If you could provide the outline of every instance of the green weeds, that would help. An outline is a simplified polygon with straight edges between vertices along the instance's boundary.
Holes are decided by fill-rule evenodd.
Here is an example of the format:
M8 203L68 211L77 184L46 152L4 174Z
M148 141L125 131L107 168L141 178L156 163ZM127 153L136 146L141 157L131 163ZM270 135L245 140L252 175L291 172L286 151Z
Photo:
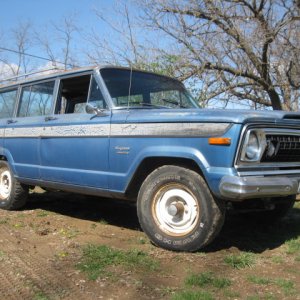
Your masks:
M253 275L248 277L248 281L250 281L252 283L262 285L266 285L272 283L272 280L271 280L267 278L257 276Z
M192 274L187 277L185 281L185 287L182 291L175 293L171 300L183 299L181 300L195 300L193 299L207 300L214 299L212 292L215 292L216 288L218 290L224 289L231 286L231 282L228 278L219 277L215 275L211 272L205 272L198 274ZM210 291L202 290L205 288L210 289Z
M231 285L231 281L229 279L225 278L217 277L211 272L204 272L200 274L193 274L188 277L185 281L186 286L193 286L202 287L211 286L220 289L227 287Z
M271 279L263 277L255 276L250 276L247 278L249 282L260 285L275 285L281 288L285 295L287 296L294 295L296 292L295 284L291 280L276 278L278 279Z
M103 245L99 246L93 245L89 245L83 249L83 253L81 262L77 265L78 269L88 274L88 279L95 280L99 277L107 276L111 274L107 270L108 267L113 266L123 266L128 268L141 269L147 271L153 271L158 269L158 262L150 257L145 253L141 251L136 250L132 250L126 251L113 248Z
M244 268L253 266L255 263L255 256L253 253L247 252L242 252L241 254L237 255L233 254L229 255L224 258L224 262L228 265L235 269L242 269Z
M297 254L295 253L299 254L300 252L300 237L296 239L292 239L288 241L285 243L287 247L287 254Z

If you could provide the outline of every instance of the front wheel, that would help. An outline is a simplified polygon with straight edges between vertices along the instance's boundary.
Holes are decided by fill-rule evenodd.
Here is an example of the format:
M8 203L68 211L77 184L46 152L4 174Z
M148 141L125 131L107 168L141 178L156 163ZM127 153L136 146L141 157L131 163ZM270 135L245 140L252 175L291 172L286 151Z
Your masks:
M19 209L25 205L27 200L28 192L28 188L17 181L14 177L11 171L9 166L6 162L2 161L0 164L0 208L8 210L14 210Z
M174 166L163 166L153 171L146 179L142 185L138 197L137 210L140 223L142 228L154 244L166 249L178 251L196 251L211 242L220 230L223 224L225 215L224 205L213 198L203 178L197 173L193 171L182 167Z

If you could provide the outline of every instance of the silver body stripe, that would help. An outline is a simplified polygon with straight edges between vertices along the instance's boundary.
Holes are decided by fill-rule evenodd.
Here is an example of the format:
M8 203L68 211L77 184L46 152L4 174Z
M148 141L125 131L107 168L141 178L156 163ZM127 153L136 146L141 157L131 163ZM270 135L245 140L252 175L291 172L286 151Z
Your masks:
M83 136L81 137L90 136L109 136L110 124L90 124L88 125L69 125L61 126L27 127L23 127L7 128L5 131L5 137L54 137L72 137Z
M132 124L112 124L111 131L111 136L193 136L197 137L201 136L222 135L227 129L230 125L227 123L145 123L136 123Z
M187 136L192 137L215 136L222 136L231 125L228 123L145 123L128 123L126 124L99 124L54 126L32 127L18 127L6 128L4 134L4 129L1 129L1 136L5 135L6 138L21 137L81 137L130 136Z

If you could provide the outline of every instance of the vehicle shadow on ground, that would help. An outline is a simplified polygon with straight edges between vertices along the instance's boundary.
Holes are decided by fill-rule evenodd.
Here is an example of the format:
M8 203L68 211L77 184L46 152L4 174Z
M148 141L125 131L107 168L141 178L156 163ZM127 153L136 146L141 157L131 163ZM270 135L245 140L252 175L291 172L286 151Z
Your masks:
M29 198L25 209L41 209L76 218L96 222L103 222L108 224L135 230L141 230L137 217L135 204L120 200L96 197L62 192L46 192L44 193L33 193L29 195Z
M235 214L227 214L225 223L220 233L214 242L205 249L205 252L214 252L220 250L228 249L234 247L242 251L247 251L255 253L261 253L269 249L274 249L280 246L290 239L294 239L300 237L300 210L299 205L291 210L286 217L279 221L271 223L264 222L260 219L256 219L255 215L249 216L241 214L233 215Z
M297 208L293 208L286 218L279 222L274 224L263 224L254 218L249 218L242 214L238 215L231 214L227 214L226 220L222 230L214 242L206 248L201 250L201 252L215 252L234 247L242 251L249 251L255 253L261 253L268 249L273 249L278 247L285 243L286 241L300 236L300 207L298 204ZM96 222L103 221L107 224L139 231L141 231L136 212L136 206L129 202L112 199L94 197L62 192L47 192L43 193L31 193L25 209L42 209L75 218Z

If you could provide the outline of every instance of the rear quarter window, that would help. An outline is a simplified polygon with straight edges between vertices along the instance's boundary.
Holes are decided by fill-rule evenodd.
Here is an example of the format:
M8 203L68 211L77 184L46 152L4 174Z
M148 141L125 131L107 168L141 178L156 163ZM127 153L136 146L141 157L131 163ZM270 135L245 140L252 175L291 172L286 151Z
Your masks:
M7 118L12 117L14 110L15 105L17 97L17 89L16 89L8 91L0 92L0 118Z

